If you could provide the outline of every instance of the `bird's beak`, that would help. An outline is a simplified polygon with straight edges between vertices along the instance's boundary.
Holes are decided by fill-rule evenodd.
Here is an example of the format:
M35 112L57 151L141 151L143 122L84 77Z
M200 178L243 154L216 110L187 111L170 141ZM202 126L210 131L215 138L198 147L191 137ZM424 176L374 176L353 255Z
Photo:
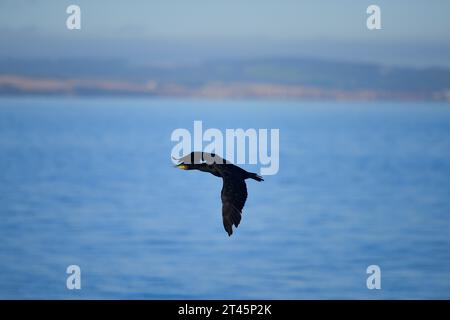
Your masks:
M181 164L176 165L176 167L183 170L187 170L188 168L189 167L185 164L181 163Z

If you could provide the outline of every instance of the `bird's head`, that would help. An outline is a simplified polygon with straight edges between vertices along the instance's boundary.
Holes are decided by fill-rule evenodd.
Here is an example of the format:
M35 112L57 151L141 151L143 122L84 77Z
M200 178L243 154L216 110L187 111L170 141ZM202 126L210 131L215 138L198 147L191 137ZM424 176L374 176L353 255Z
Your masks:
M229 163L217 155L213 153L199 152L191 152L191 153L179 159L174 158L172 159L176 160L180 162L174 167L184 170L197 170L211 173L215 170L211 168L218 164Z
M195 169L195 164L187 164L183 162L181 163L176 165L175 167L183 170L191 170Z
M191 153L179 159L174 158L174 160L180 161L179 162L175 167L183 170L191 170L198 169L199 166L202 162L202 153L200 152L191 152Z

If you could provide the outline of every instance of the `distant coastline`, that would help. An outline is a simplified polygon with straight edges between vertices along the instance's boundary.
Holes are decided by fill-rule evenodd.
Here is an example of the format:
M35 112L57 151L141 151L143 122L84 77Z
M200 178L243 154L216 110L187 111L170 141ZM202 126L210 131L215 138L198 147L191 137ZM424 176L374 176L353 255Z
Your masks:
M0 96L56 95L61 96L114 96L118 95L125 96L166 97L191 98L226 99L281 99L306 100L366 101L392 100L399 101L443 101L450 102L450 90L431 92L414 92L363 90L342 90L293 85L287 85L264 83L233 83L229 84L217 83L212 83L193 88L177 84L167 84L159 85L154 81L144 84L123 81L101 80L88 80L78 79L74 80L58 79L44 79L13 76L0 76Z
M419 69L386 67L368 64L298 59L210 62L195 65L159 66L132 65L122 61L95 61L91 60L59 61L30 61L10 60L0 61L0 96L46 95L87 96L109 96L186 97L216 99L281 99L304 100L369 101L385 100L404 101L443 101L450 102L450 70L442 68Z

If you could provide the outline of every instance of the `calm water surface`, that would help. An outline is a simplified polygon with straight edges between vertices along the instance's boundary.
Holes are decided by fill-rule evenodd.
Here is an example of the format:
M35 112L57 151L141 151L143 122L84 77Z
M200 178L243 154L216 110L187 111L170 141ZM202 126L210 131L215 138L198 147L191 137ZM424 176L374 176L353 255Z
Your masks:
M0 104L0 298L132 298L205 299L401 298L450 298L450 104L243 102L105 99L3 98ZM177 128L193 129L193 120L202 120L205 128L280 128L280 169L277 175L265 177L265 182L248 181L249 196L241 225L230 239L222 228L220 196L221 180L204 173L175 170L170 160L172 131ZM80 265L82 272L82 290L66 290L66 267L71 264ZM382 272L382 290L368 290L366 268L372 264L380 265ZM258 166L245 166L249 170L258 171Z

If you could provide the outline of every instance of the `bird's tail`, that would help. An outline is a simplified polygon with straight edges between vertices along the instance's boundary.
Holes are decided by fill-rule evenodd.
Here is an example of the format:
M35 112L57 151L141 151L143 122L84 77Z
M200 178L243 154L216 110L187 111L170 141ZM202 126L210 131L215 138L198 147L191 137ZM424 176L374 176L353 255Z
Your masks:
M262 181L264 181L264 179L260 176L255 173L253 173L249 172L248 174L248 178L254 179L255 180L259 182Z

